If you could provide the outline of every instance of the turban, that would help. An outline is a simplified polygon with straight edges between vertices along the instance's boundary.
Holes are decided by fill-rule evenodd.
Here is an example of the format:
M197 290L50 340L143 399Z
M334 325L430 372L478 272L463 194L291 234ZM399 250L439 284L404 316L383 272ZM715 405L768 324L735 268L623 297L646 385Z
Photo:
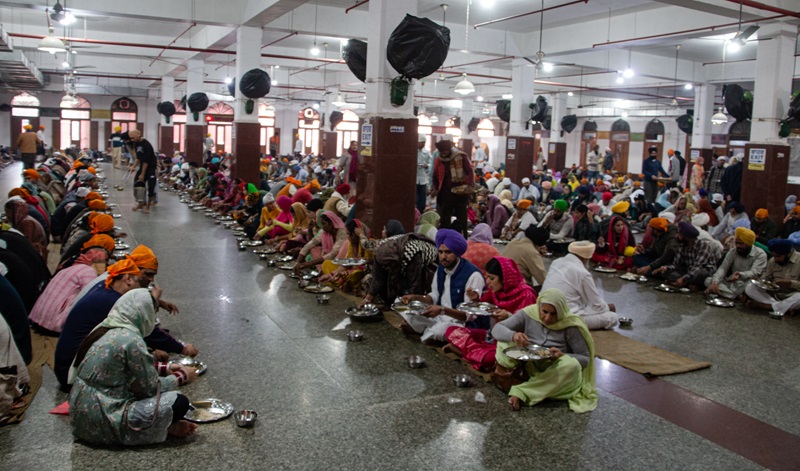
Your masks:
M466 239L458 232L450 229L439 229L436 235L435 242L437 249L443 245L460 258L465 253L468 247Z
M678 225L678 232L683 236L689 238L697 238L699 235L699 230L695 226L690 223L685 221L681 221Z
M284 212L289 212L292 204L293 202L291 198L287 196L281 196L277 199L276 203L279 208Z
M800 205L796 205L793 209L792 207L791 213L796 214L800 214Z
M657 218L652 218L648 224L651 227L662 232L667 230L669 223L666 219L659 217L655 217Z
M485 173L484 178L487 180L491 178L492 178L492 174L490 173Z
M321 210L324 206L324 204L320 199L316 198L309 201L306 205L306 207L307 211L314 212Z
M254 184L250 183L246 186L247 195L248 194L258 193L258 189L257 188Z
M770 251L774 255L785 255L790 254L793 248L793 244L791 240L785 239L771 239L767 245Z
M539 227L531 223L524 231L526 237L533 242L534 245L539 246L544 246L549 239L549 232L547 229Z
M745 212L745 207L741 203L734 201L728 205L728 210L732 209L736 211L736 212L740 214Z
M588 179L584 178L580 180L580 184L583 185L588 185L589 182Z
M588 186L584 185L581 185L578 189L578 193L584 195L588 195L591 193Z
M756 239L756 234L752 230L741 227L735 229L735 238L739 240L749 246L751 246L755 243Z
M505 186L510 186L512 183L510 178L503 178L502 183Z
M621 201L612 206L612 213L619 214L621 214L625 212L629 209L630 205L631 204L627 201Z
M88 172L93 175L96 175L97 172L95 168L90 166L87 169Z
M28 124L27 124L22 127L26 130L32 130L32 125Z
M607 203L609 201L613 198L613 194L610 192L604 192L602 195L602 201Z
M145 245L139 244L131 253L129 257L139 269L147 269L158 270L158 261L153 251Z
M652 146L648 148L648 153L657 152L658 150L658 148L654 146Z
M36 170L32 169L27 169L23 171L23 176L30 179L34 180L38 180L40 177L40 175Z
M72 169L77 169L81 167L84 167L85 165L84 163L80 161L76 161L73 165Z
M311 201L312 197L311 193L307 188L303 188L296 191L292 198L293 203L299 202L304 205Z
M516 207L522 209L527 209L532 203L531 201L526 199L522 199L517 202Z
M549 181L543 181L541 185L543 189L548 190L550 190L552 187L552 183Z
M665 219L671 224L675 222L675 214L673 213L668 212L664 212L659 214L659 218L660 217Z
M640 188L641 183L638 181L637 181L633 183L633 186L638 188L639 186ZM663 182L662 185L663 187ZM660 181L659 183L661 183Z
M309 191L317 191L321 190L321 186L318 180L316 179L312 179L304 188Z
M604 184L604 180L601 179L597 179L595 182L595 186L600 186Z
M102 199L101 195L97 192L91 191L90 192L86 194L84 198L87 200L91 200Z
M262 201L263 204L266 205L270 203L274 203L275 201L275 196L271 193L266 193L263 198Z
M30 194L26 189L22 188L15 188L11 190L10 190L8 194L9 199L10 197L16 196L23 197L30 196Z
M104 249L110 253L114 250L115 244L114 240L109 236L105 234L96 234L91 237L88 241L83 244L82 250L86 250L93 247L100 247Z
M105 282L106 288L109 288L114 278L124 274L140 275L140 270L129 256L109 266L107 270L108 276Z
M675 153L675 151L671 148L667 150L667 154L670 156L674 155Z
M291 184L297 187L298 187L302 186L302 182L292 177L287 177L286 180L288 184Z
M81 187L76 190L76 196L80 198L84 198L90 193L90 189L85 187Z
M502 176L499 172L495 172L493 176L494 178L498 178L498 179L502 178Z
M553 204L554 209L561 211L566 211L568 209L568 205L567 201L559 199L560 200L556 200Z
M114 226L114 221L112 216L105 214L98 214L92 218L89 224L93 234L97 234L106 233L112 230Z
M759 219L765 219L767 218L769 214L767 209L761 208L762 209L758 209L755 213L755 217Z
M94 200L89 200L88 205L89 208L93 210L99 210L106 209L106 205L105 202L100 199L92 199Z
M92 180L96 177L95 176L87 171L87 172L81 175L79 175L79 181L84 182Z
M589 259L593 256L595 249L595 244L589 241L576 241L569 244L568 249L569 252L578 256L585 259Z
M712 201L716 202L720 202L724 201L724 198L722 194L720 193L714 193L712 196Z
M700 189L699 192L698 191L700 197L706 197L708 196L708 192L704 189Z
M529 178L526 177L521 180L522 184L529 184L531 182Z
M623 184L625 182L625 178L623 177L618 177L617 179L617 183L619 184Z
M692 224L698 227L702 227L708 225L710 221L710 216L706 213L698 213L692 216Z
M342 183L335 188L335 191L341 195L344 196L348 195L350 193L351 189L350 185L346 183Z

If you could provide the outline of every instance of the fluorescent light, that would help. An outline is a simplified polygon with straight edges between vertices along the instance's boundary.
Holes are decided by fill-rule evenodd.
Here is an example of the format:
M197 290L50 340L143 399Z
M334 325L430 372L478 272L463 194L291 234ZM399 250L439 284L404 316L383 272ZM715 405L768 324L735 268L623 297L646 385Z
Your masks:
M342 46L346 46L348 43L349 41L350 40L346 38L342 38L340 41Z
M271 81L271 85L274 86L278 85L278 80L276 79L272 79Z
M482 96L477 96L475 101L482 102L484 101L484 97Z
M312 108L316 110L317 109L319 109L319 105L318 103L314 103L312 106Z
M551 63L547 62L543 62L542 64L544 72L550 72L554 69L554 65Z
M231 77L227 77L224 79L224 83L227 84L228 84L232 83L233 79Z
M738 42L732 41L728 41L726 47L728 52L734 53L738 52L741 48L741 46Z
M622 119L623 118L627 118L629 115L627 111L623 111L621 114Z
M76 22L76 18L75 17L72 13L68 12L66 12L63 18L59 20L59 24L66 26L70 25Z
M623 77L626 78L631 78L635 75L634 71L630 68L626 68L623 72Z
M71 66L69 62L68 61L64 61L62 64L62 67L69 69Z
M684 85L684 89L687 90L692 90L693 88L693 84L689 83L688 83Z
M481 0L481 3L482 7L486 8L490 8L494 6L495 5L495 1L493 0Z
M567 95L570 97L574 96L574 93L570 91Z
M618 76L616 80L616 83L619 84L623 84L624 82L624 78L622 76Z
M314 56L318 56L320 52L320 50L315 44L310 50L310 54Z
M504 99L509 100L513 98L513 95L509 93L510 94L504 94L502 95L502 99Z

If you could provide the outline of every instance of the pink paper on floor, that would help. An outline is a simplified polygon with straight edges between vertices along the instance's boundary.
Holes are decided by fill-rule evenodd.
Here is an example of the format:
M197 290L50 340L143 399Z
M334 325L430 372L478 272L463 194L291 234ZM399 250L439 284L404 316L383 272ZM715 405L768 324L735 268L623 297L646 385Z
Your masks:
M49 411L50 414L61 415L69 415L69 403L70 402L66 401L61 404L57 406L53 409Z

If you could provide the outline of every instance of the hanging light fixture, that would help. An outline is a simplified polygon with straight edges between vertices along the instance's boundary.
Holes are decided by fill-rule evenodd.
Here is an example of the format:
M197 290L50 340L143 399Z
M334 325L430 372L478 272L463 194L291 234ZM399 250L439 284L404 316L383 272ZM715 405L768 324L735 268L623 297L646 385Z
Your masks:
M713 125L723 125L728 123L728 119L727 115L723 112L723 108L724 107L720 106L718 112L714 114L711 118L711 121Z
M310 54L313 56L317 56L320 54L320 50L317 46L317 18L318 2L316 2L315 7L314 30L314 44L312 48L310 50Z
M435 112L430 116L430 122L434 124L439 122L439 119Z
M339 93L336 98L332 103L335 106L340 107L345 105L346 103L341 93Z
M455 85L454 91L462 95L466 95L475 92L475 88L473 84L467 80L467 75L465 72L462 76L462 80Z
M44 51L49 53L54 54L58 52L65 52L67 49L64 43L58 38L54 36L54 28L51 26L49 29L49 35L43 38L40 42L38 46L38 50Z

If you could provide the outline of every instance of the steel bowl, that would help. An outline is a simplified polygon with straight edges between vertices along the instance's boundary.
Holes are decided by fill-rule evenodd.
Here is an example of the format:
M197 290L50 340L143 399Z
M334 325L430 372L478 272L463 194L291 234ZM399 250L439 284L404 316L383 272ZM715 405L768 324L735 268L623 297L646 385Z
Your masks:
M309 286L310 282L309 280L299 279L297 283L299 288L303 289Z
M277 263L275 260L270 259L269 261L268 259L267 266L270 267L276 267Z
M641 276L639 276L638 281L643 283L648 281L648 277L643 275Z
M633 318L621 317L618 320L620 327L631 327L633 322Z
M221 223L222 222L218 220L214 220L214 224L216 225L220 225Z
M406 358L409 368L416 369L424 368L426 366L426 362L424 358L420 356L410 356Z
M316 296L317 303L321 305L326 305L328 304L330 300L330 296L328 295L322 294ZM302 281L304 280L300 280L298 281Z
M267 260L269 255L261 253L263 254L258 254L259 259L262 260Z
M782 320L784 317L784 313L780 311L770 311L768 316L772 319L778 320Z
M236 240L239 242L243 242L247 241L247 238L242 236L240 237L236 237Z
M237 426L244 428L249 428L254 426L256 420L258 415L256 411L252 410L242 410L235 413L234 416Z
M462 388L468 387L472 385L472 381L469 375L465 374L457 374L452 377L452 380L455 386Z
M348 340L352 342L362 341L364 336L363 332L359 330L352 330L347 333Z
M240 251L245 251L247 250L247 246L243 245L239 244L241 245L238 245L239 252Z

